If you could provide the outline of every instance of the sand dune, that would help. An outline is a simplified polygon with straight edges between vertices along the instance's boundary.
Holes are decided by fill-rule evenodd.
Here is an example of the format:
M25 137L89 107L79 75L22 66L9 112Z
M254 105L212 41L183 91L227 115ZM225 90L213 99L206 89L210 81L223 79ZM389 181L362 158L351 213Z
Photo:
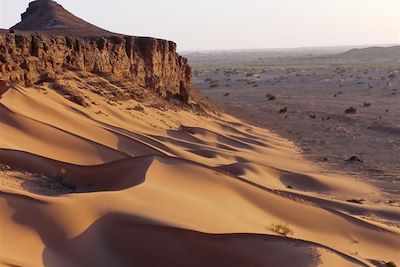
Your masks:
M82 90L85 97L95 103L86 108L72 103L50 89L45 84L41 87L29 88L14 86L4 91L0 100L0 163L10 167L1 170L0 197L1 230L0 241L0 263L6 266L376 266L391 261L399 264L400 232L398 226L400 209L383 204L384 196L377 188L343 175L328 173L305 159L294 144L266 130L249 125L222 113L220 117L198 115L188 111L163 111L147 107L141 112L127 108L137 104L133 100L110 104L97 95ZM287 225L294 234L287 236L280 235L272 225ZM363 204L355 204L346 200L363 199Z

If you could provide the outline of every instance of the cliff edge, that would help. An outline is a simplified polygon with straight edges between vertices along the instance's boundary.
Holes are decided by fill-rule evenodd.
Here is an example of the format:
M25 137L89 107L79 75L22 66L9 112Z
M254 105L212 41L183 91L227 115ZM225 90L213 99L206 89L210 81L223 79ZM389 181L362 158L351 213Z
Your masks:
M146 37L135 37L112 33L97 27L75 16L53 1L45 0L38 0L30 3L28 9L22 15L22 21L14 26L8 31L0 31L0 79L32 85L37 83L52 82L65 78L66 74L73 72L78 73L83 72L99 76L113 83L123 84L123 92L117 92L120 97L127 98L137 95L137 90L146 89L167 100L173 99L178 100L186 104L194 104L198 106L205 104L206 100L192 88L191 75L191 69L186 59L176 52L176 44L170 41Z

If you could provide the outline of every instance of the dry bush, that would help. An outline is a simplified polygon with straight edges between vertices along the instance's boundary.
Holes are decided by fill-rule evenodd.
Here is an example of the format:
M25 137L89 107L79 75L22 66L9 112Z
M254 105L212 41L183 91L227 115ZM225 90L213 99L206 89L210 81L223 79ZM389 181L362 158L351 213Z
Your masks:
M280 224L271 224L269 227L270 230L278 234L286 237L294 234L294 232L290 229L288 225L286 224L278 223Z
M267 92L266 97L268 101L272 101L276 100L276 96L272 94L268 93Z
M364 102L362 106L363 107L369 107L372 105L370 104L372 103Z
M345 110L345 114L356 114L357 113L357 109L354 107L353 106L349 107L349 108Z
M280 115L281 114L287 113L288 109L289 108L285 107L279 110Z

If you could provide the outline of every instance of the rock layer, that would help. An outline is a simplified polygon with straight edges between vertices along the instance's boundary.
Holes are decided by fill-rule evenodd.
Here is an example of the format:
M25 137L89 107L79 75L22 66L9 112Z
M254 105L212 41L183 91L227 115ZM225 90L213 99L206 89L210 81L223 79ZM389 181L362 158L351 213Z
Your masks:
M84 38L83 37L39 35L33 34L2 34L0 38L0 71L2 79L30 84L46 80L53 75L62 76L64 70L84 71L98 74L104 77L111 75L114 79L123 80L128 80L136 86L153 90L164 97L178 96L182 100L187 102L191 92L191 69L186 59L177 54L175 43L169 41L142 37L125 37L117 36Z

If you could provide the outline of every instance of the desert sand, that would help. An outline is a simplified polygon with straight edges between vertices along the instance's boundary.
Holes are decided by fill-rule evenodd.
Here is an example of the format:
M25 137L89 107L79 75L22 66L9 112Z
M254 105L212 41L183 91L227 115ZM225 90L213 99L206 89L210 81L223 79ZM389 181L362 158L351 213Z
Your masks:
M98 104L85 108L66 99L44 85L40 87L2 86L1 111L1 123L0 160L4 167L1 172L1 246L0 260L6 266L277 266L368 266L391 261L399 263L399 230L394 224L399 221L399 208L376 204L382 195L378 189L347 177L328 173L305 159L294 144L266 130L246 124L226 114L201 116L189 111L164 111L145 107L143 111L132 111L125 107L137 104L132 100L111 105L97 95L87 91L81 92ZM287 236L277 233L273 225L286 225L293 233ZM365 199L364 205L348 202L349 199Z

